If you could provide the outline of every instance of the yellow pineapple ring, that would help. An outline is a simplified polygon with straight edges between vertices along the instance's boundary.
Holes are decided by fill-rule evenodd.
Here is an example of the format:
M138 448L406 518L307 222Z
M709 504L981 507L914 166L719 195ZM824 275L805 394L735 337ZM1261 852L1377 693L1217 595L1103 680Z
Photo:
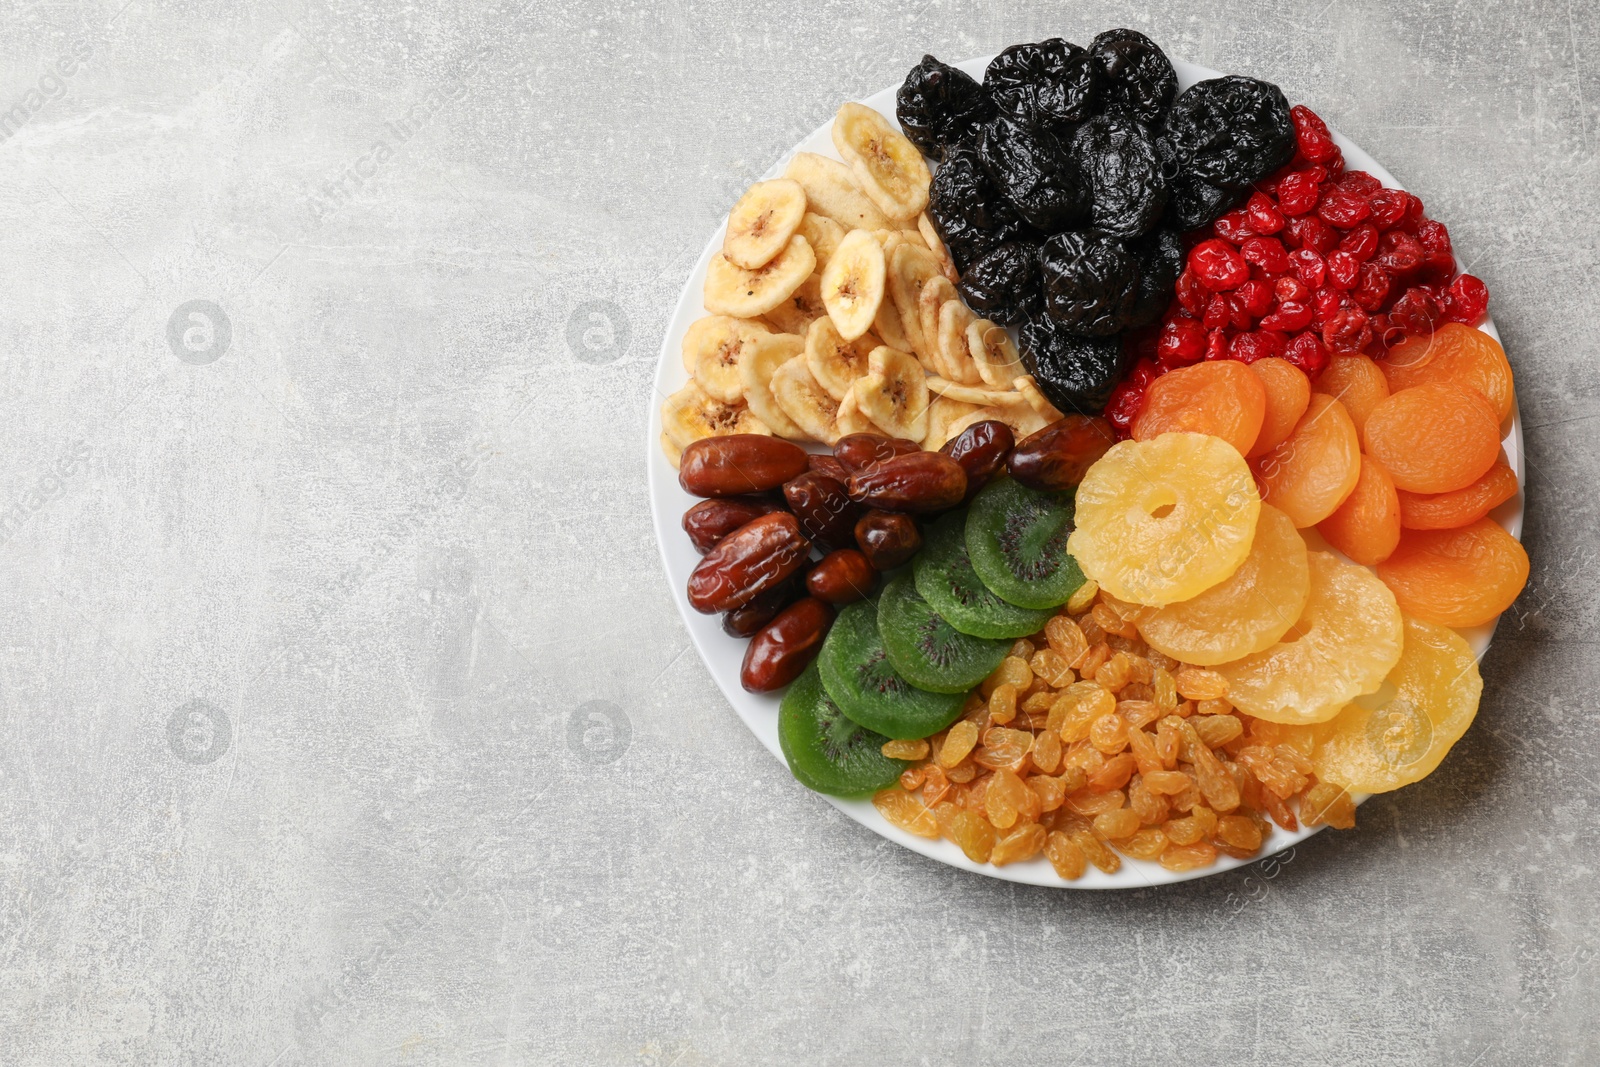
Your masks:
M1373 793L1386 792L1417 781L1433 771L1475 718L1483 685L1475 659L1466 641L1452 629L1407 617L1404 622L1404 645L1400 659L1376 693L1358 698L1327 724L1316 729L1320 743L1312 758L1316 774L1321 779L1354 791Z
M1283 512L1263 502L1253 541L1244 563L1227 579L1191 599L1141 613L1136 620L1143 640L1158 651L1186 663L1209 667L1266 650L1283 637L1300 617L1310 592L1310 575L1306 547L1292 520Z
M1297 725L1322 722L1333 718L1352 698L1376 691L1401 656L1403 621L1394 596L1369 568L1342 562L1330 553L1309 552L1310 589L1305 608L1286 639L1261 652L1212 668L1229 682L1226 698L1245 713L1274 722Z
M1235 448L1219 438L1195 433L1166 433L1147 441L1124 441L1114 446L1088 470L1076 493L1076 528L1069 538L1068 551L1077 559L1084 574L1117 599L1156 608L1194 597L1231 576L1248 554L1262 503L1250 470Z

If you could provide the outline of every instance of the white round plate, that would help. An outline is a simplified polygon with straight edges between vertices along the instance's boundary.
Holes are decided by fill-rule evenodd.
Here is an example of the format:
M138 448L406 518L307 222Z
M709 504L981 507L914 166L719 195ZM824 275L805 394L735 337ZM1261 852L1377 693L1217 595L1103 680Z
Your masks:
M658 543L673 595L694 644L714 680L745 724L780 763L775 773L789 776L778 742L777 717L781 694L749 694L738 681L747 641L728 636L721 630L719 617L700 614L687 603L686 582L699 557L681 528L681 515L697 501L680 488L675 471L660 450L660 403L688 381L680 353L681 340L689 324L705 315L701 295L708 261L721 248L725 227L719 226L709 239L684 288L664 338L658 364L647 439L649 491ZM1263 859L1317 833L1322 827L1291 833L1275 826L1258 855L1246 861L1222 857L1212 866L1189 872L1173 873L1154 863L1124 857L1120 871L1108 875L1092 867L1078 881L1060 880L1044 858L998 868L971 862L951 841L923 839L894 827L867 801L822 797L850 817L884 837L942 863L998 879L1057 888L1092 889L1135 888L1176 882L1211 875ZM831 119L779 160L764 177L777 177L795 153L806 151L839 158L831 142ZM1400 187L1393 177L1364 151L1334 131L1348 169L1368 171L1388 186ZM1520 415L1514 407L1503 447L1521 486L1526 485ZM1521 492L1491 515L1515 537L1521 536L1523 497ZM1182 88L1220 75L1216 71L1173 60ZM894 121L896 84L860 101ZM1494 627L1493 623L1463 633L1480 659L1487 648ZM959 63L960 68L980 80L991 56ZM820 797L793 781L795 797ZM1491 318L1480 327L1499 339Z

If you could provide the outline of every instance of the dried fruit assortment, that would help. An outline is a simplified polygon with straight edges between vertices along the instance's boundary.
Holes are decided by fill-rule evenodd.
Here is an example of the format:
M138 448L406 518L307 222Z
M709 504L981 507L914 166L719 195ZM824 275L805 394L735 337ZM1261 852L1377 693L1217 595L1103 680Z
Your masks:
M1351 170L1322 120L1266 82L1231 75L1180 89L1171 62L1141 33L1113 29L1082 48L1058 38L1005 49L978 80L928 55L899 88L895 125L868 107L846 103L832 125L838 160L805 153L739 199L706 277L706 310L682 341L688 384L662 406L663 448L695 503L682 526L702 558L689 579L688 602L748 642L740 682L754 692L785 690L777 715L781 748L797 780L824 794L870 798L887 822L914 836L952 841L974 863L1045 862L1066 881L1136 859L1181 872L1258 854L1276 828L1352 827L1360 795L1399 788L1432 772L1474 719L1483 683L1461 629L1492 621L1522 591L1528 556L1488 514L1519 491L1500 441L1515 400L1512 370L1498 342L1474 326L1487 310L1483 283L1457 271L1447 231L1413 195Z

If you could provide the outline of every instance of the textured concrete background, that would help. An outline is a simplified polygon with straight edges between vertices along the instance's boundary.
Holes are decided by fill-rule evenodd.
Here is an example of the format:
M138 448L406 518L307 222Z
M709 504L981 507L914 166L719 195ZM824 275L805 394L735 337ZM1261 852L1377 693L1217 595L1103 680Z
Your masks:
M1185 3L1153 16L1145 3L615 5L596 2L486 5L108 0L98 5L8 3L0 19L0 106L13 105L0 153L0 510L0 1064L1407 1064L1596 1063L1597 928L1596 523L1596 305L1600 19L1595 3ZM839 104L895 81L926 49L952 60L1057 33L1079 41L1123 23L1144 29L1178 56L1275 80L1373 152L1447 221L1471 269L1486 279L1517 373L1528 442L1530 585L1487 657L1480 721L1428 782L1367 804L1354 833L1324 833L1284 861L1157 891L1097 895L1029 889L953 872L875 838L799 787L740 726L689 647L656 560L642 475L652 367L669 309L705 237L749 180Z

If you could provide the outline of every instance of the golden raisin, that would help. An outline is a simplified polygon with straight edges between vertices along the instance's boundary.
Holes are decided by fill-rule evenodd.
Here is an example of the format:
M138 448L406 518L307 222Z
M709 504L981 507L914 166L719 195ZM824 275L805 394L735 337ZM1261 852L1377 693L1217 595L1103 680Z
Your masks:
M1095 581L1091 580L1085 582L1069 599L1066 605L1066 611L1071 615L1079 615L1088 610L1094 602L1099 592L1099 586Z
M1050 648L1045 648L1034 653L1028 662L1036 678L1043 678L1046 683L1055 688L1063 688L1075 681L1075 676L1068 662L1061 654Z
M1059 734L1047 730L1036 736L1030 754L1030 759L1035 768L1047 774L1053 774L1061 761L1062 745Z
M1216 832L1219 839L1237 848L1252 852L1260 847L1262 836L1261 828L1254 819L1241 815L1227 815L1219 818Z
M1231 715L1219 714L1193 719L1194 727L1201 740L1209 747L1213 749L1219 748L1242 736L1244 728L1240 719Z
M889 758L905 760L919 760L925 758L929 751L929 744L924 738L915 740L889 740L882 747L882 754Z
M1356 812L1354 802L1347 791L1330 783L1319 782L1308 790L1301 803L1301 814L1307 827L1324 823L1338 829L1350 829L1354 827Z
M1114 842L1116 848L1134 858L1145 860L1153 860L1159 857L1168 846L1167 837L1157 828L1151 826L1139 830L1124 840Z
M1175 677L1177 693L1187 700L1200 700L1224 697L1228 690L1228 680L1217 672L1191 667L1183 667Z
M1191 870L1210 865L1216 861L1216 848L1208 843L1200 843L1181 847L1169 847L1160 855L1160 863L1166 869L1177 872Z
M962 810L951 819L950 830L951 838L973 862L981 864L988 862L996 842L995 829L987 820L970 811Z
M1075 880L1083 875L1087 867L1087 859L1081 849L1067 834L1059 832L1050 832L1046 838L1045 853L1056 874L1064 880Z
M972 751L978 740L979 732L976 724L963 720L953 725L948 732L938 754L937 763L948 770L954 768Z
M999 840L993 847L989 860L996 866L1000 866L1033 858L1046 846L1047 834L1044 828L1036 823L1027 823Z
M1084 830L1074 830L1071 835L1073 841L1094 866L1106 873L1115 873L1121 867L1121 860L1113 851L1091 833Z
M1049 775L1035 775L1027 778L1024 784L1038 796L1041 813L1055 811L1061 807L1066 795L1066 784L1062 778Z
M1019 808L1023 803L1022 794L1029 792L1019 777L1009 770L997 770L990 780L985 796L985 808L989 822L997 829L1007 829L1016 823Z
M991 721L1001 725L1011 722L1016 715L1018 690L1013 684L1005 683L996 687L988 697L988 709Z
M1107 840L1116 840L1128 837L1139 830L1141 823L1139 815L1131 809L1125 807L1102 813L1094 818L1093 825L1096 834Z
M898 788L891 788L874 795L873 802L875 808L892 824L910 833L926 838L935 839L941 835L939 825L933 813L914 795Z

